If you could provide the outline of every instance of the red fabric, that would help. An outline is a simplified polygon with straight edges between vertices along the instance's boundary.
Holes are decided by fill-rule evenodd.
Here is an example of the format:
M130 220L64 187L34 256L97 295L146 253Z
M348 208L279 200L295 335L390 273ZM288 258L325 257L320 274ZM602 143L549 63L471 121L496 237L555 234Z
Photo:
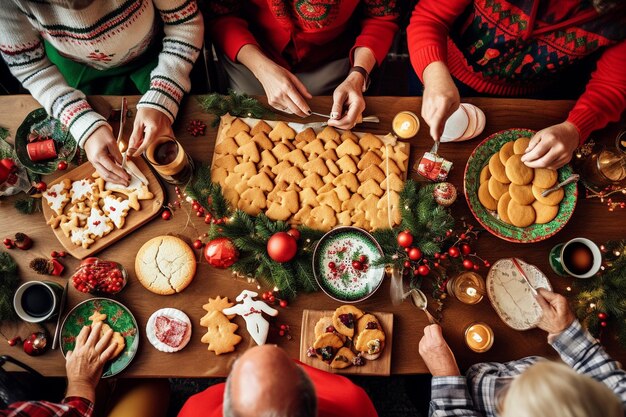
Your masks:
M483 64L494 58L503 68L510 64L522 71L521 57L514 48L506 52L506 57L500 56L500 51L489 49L481 59L470 60L473 53L467 49L484 47L482 39L467 39L478 24L493 27L499 42L505 39L522 53L527 53L526 47L534 51L547 51L553 56L558 56L560 62L575 62L603 48L597 63L597 68L583 93L568 116L568 120L576 126L580 134L582 143L592 131L602 128L609 122L618 120L626 107L626 72L623 67L626 60L626 42L620 33L607 27L616 25L593 24L600 22L600 18L585 0L525 0L496 0L489 2L482 0L420 0L413 13L407 32L411 63L421 80L424 70L431 62L440 61L446 63L452 75L468 86L482 93L503 96L522 96L539 90L544 87L541 78L549 79L559 72L551 62L542 62L534 55L523 56L523 64L537 66L537 79L520 83L513 69L510 74L502 75L503 71L494 75L481 70ZM524 21L526 26L519 25L517 20L507 19L501 13L504 9ZM573 46L570 40L560 35L566 29L581 42ZM610 14L601 19L612 23L620 22L618 17L612 22ZM461 37L465 37L463 50L457 45ZM481 18L477 24L473 18Z
M93 403L86 399L78 397L67 397L60 404L43 401L23 402L11 404L6 410L0 410L0 416L7 417L91 417L93 412Z
M348 379L342 376L330 373L299 363L311 379L316 391L318 402L318 417L344 417L348 416L369 417L377 417L377 413L370 399L363 389L354 384ZM223 413L222 405L225 386L225 382L213 386L200 393L190 397L179 412L178 417L221 417Z
M251 0L242 6L233 2L215 0L208 4L211 14L219 16L210 21L207 27L215 44L234 62L241 47L247 44L257 45L277 63L294 71L306 71L311 70L331 60L344 58L357 47L367 47L372 51L378 64L382 63L391 45L394 36L398 29L397 21L396 0L339 0L328 4L315 2L298 2L291 0ZM297 13L294 8L306 6L312 15L308 19Z

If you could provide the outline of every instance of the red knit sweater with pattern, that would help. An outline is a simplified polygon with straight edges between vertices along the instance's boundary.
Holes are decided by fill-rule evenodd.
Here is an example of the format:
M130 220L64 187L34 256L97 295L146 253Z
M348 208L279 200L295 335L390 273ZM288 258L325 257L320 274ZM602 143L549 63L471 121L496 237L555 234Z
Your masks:
M623 8L599 16L588 0L419 0L407 30L411 62L417 74L421 79L425 67L436 61L446 62L453 77L481 93L505 96L522 96L540 91L548 85L559 82L559 74L586 59L597 59L595 70L585 89L566 119L578 128L582 143L590 133L618 119L626 107L626 15Z

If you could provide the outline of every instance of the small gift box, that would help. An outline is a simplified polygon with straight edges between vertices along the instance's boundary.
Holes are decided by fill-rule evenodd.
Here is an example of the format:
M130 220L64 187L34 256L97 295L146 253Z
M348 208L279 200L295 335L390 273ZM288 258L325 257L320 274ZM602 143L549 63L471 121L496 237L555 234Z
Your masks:
M417 172L424 177L432 181L436 181L438 182L445 181L449 172L452 168L453 163L434 153L426 152L420 161L417 168Z

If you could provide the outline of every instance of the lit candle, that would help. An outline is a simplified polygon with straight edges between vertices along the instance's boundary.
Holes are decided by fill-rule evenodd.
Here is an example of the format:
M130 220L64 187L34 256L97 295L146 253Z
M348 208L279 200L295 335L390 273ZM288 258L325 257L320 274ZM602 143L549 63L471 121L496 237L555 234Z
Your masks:
M419 129L420 125L419 118L414 113L407 111L404 111L397 113L392 122L392 129L395 134L398 138L403 139L409 139L415 136Z
M473 272L464 272L450 279L447 284L447 292L451 295L455 297L460 301L466 304L476 304L482 300L485 290L485 285L481 276Z
M486 323L474 323L467 327L465 334L465 340L468 347L475 352L485 352L489 350L493 344L494 340L494 335L492 330Z

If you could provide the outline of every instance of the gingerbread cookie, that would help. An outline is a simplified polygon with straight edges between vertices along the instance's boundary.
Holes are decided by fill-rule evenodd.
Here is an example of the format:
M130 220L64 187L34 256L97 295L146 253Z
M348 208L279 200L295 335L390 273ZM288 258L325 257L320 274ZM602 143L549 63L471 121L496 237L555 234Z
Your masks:
M499 153L494 153L494 155L490 158L489 163L489 170L492 176L500 182L506 184L510 183L511 181L507 176L505 169L505 167L502 163L499 157Z
M478 197L481 204L488 210L493 211L497 209L497 202L490 193L488 186L488 181L481 184L478 191Z
M533 184L540 188L548 189L555 185L558 179L558 174L556 170L551 169L539 168L534 168L534 175Z
M208 344L208 350L212 351L217 355L234 351L236 345L243 339L235 333L238 328L238 325L230 322L226 316L221 311L213 311L203 318L205 323L203 326L207 327L207 332L201 337L201 342Z
M504 184L496 180L495 177L491 177L488 181L488 190L491 195L495 200L499 200L504 193L508 192L509 188L509 184Z
M528 167L521 161L522 155L515 154L511 156L507 161L505 168L507 178L511 181L509 182L519 185L523 185L530 184L534 177L534 170Z
M535 222L536 215L534 210L532 206L526 205L521 205L511 199L508 205L507 213L512 225L519 227L525 227L529 226Z
M508 215L508 206L511 200L511 196L510 196L509 192L505 192L500 198L497 203L497 211L498 215L502 221L508 224L511 224L511 221Z
M515 154L521 155L525 153L527 148L530 141L530 138L525 137L521 137L516 140L515 140L513 149Z
M541 194L546 190L535 185L532 185L532 192L535 198L544 205L548 205L552 206L556 205L560 203L564 197L564 192L563 188L558 189L552 192L545 197Z
M532 185L518 185L512 183L509 187L509 193L512 199L521 205L531 205L535 198L532 192Z
M514 142L507 142L501 147L499 152L498 153L500 159L503 165L506 164L507 160L514 154Z
M535 201L531 204L536 213L535 223L539 224L543 224L547 223L551 221L555 218L558 213L559 207L558 205L545 205L539 201Z

